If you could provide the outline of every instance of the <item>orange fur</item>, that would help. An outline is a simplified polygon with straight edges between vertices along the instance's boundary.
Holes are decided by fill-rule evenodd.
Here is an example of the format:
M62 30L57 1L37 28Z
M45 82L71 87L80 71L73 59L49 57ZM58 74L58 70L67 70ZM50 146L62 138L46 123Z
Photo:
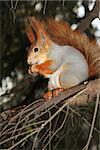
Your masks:
M31 44L31 46L28 52L27 59L27 61L30 66L28 71L31 75L34 72L39 72L37 73L41 74L46 77L50 77L48 86L48 88L52 90L52 80L53 81L55 86L53 88L57 88L57 86L61 85L60 80L61 71L60 75L58 71L57 74L58 76L59 74L59 78L51 78L51 77L53 75L50 74L56 73L50 68L54 67L55 59L54 61L50 60L49 59L47 54L50 52L50 47L52 43L55 43L62 46L64 45L68 45L73 47L79 50L85 57L88 64L89 71L89 75L90 77L94 75L100 75L100 48L96 43L96 41L90 41L86 35L84 34L82 34L78 31L77 30L73 31L69 25L66 22L62 21L56 21L53 19L48 19L45 23L45 21L40 22L39 20L33 17L28 17L28 24L26 30L27 37L28 37ZM62 90L63 89L57 89L52 92L50 91L43 97L47 100L50 100L53 96L57 96ZM35 46L39 51L34 52L35 48L34 50ZM60 81L59 82L59 84L55 82L57 82L56 79ZM44 62L45 63L37 64L40 62ZM56 55L56 51L55 50L54 55ZM68 85L68 89L70 87L72 87ZM63 85L65 84L67 83L63 83ZM61 58L60 56L57 57ZM65 87L63 86L61 86L61 87ZM49 58L52 59L54 58ZM48 76L49 75L51 75L51 76ZM80 102L80 97L79 100Z
M25 32L26 30L26 34L30 42L31 43L32 43L36 40L35 39L32 29L30 25L27 25Z
M37 38L37 44L38 42L41 46L41 34L42 32L45 37L46 40L47 38L49 42L49 39L54 42L60 45L69 45L74 47L83 53L88 63L89 67L89 75L90 77L96 74L99 74L100 76L100 48L96 43L96 41L90 41L86 35L84 34L82 34L78 31L77 30L73 31L69 25L66 22L62 21L55 21L54 19L50 19L50 18L45 22L41 22L37 19L33 17L28 17L29 22L31 27L30 28L28 27L26 31L28 37L31 43L34 41L34 32L33 34L31 28L33 28L36 34ZM49 67L51 65L47 62L41 65L37 65L38 70L40 70L41 74L48 74L52 72ZM46 48L46 42L45 45L44 50L48 50Z
M52 74L53 72L50 68L50 67L53 62L51 60L47 60L47 61L41 64L37 65L36 66L36 67L39 71L40 74L44 75L44 76L48 74Z
M27 17L29 23L28 24L34 31L36 35L37 39L37 43L41 45L42 41L41 34L42 32L44 37L45 35L45 38L48 38L46 33L45 32L44 25L43 27L44 23L43 22L39 22L41 21L37 19L34 17L29 17L31 16ZM26 34L27 33L30 31L26 30ZM31 36L29 37L28 38L32 40ZM33 34L34 37L34 33L32 32L30 33ZM27 29L27 28L26 27L26 29Z
M59 22L52 19L48 19L48 21L46 23L46 31L51 40L60 45L68 45L72 46L76 48L83 53L88 63L89 67L89 75L91 76L95 74L100 74L100 48L96 43L94 40L93 42L89 40L87 36L84 34L82 34L78 31L73 31L69 25L65 22L63 21L59 21Z
M28 19L30 25L35 32L37 37L37 42L40 43L41 43L41 39L39 31L40 31L39 28L40 28L40 24L39 20L38 20L35 18L29 16L27 19ZM34 33L33 34L34 36Z

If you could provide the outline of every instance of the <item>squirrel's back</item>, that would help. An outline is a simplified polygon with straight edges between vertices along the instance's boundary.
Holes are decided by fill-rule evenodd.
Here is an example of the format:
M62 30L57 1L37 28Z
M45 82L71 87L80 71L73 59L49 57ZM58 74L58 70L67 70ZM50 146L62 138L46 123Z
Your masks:
M78 31L73 31L69 25L65 22L63 21L59 21L59 22L52 19L48 19L48 21L46 23L46 31L50 37L52 41L53 41L59 45L67 45L72 46L77 49L84 54L85 57L89 66L89 76L98 75L100 75L100 48L97 44L96 41L90 41L86 35L84 34L82 34Z
M67 45L60 46L60 45L53 43L48 54L48 58L53 60L53 63L54 61L56 65L55 66L54 64L52 69L56 70L55 71L60 69L58 68L62 68L62 66L64 66L62 70L67 70L65 71L66 73L64 74L68 74L69 71L71 75L72 74L76 76L78 77L76 78L78 78L80 82L85 81L88 77L88 65L86 60L83 54L75 48L71 46ZM52 68L52 65L51 66Z

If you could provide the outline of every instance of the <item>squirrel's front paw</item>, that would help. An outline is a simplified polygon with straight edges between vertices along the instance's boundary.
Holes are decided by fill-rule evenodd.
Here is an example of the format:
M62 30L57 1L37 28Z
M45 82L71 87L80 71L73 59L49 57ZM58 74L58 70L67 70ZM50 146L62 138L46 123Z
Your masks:
M34 72L37 73L38 71L38 69L33 65L31 66L29 66L28 72L29 74L33 74Z

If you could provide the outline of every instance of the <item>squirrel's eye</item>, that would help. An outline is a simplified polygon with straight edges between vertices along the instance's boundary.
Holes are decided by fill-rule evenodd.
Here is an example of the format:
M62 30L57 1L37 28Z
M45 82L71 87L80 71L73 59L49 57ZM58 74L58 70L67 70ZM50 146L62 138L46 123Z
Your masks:
M35 49L34 47L34 52L37 52L38 50L37 46Z

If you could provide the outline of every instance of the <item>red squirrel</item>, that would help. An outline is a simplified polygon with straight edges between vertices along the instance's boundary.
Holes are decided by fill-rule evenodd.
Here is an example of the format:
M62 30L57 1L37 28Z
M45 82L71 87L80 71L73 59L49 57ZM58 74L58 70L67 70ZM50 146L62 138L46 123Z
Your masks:
M27 58L27 63L30 65L28 70L29 74L34 74L32 73L36 72L43 75L44 77L49 78L48 85L48 89L51 91L56 89L60 89L57 91L62 91L63 89L67 89L77 85L82 82L86 80L90 77L94 75L100 75L100 48L97 44L96 41L90 41L86 35L82 34L78 31L73 31L69 25L64 21L57 21L53 19L50 18L45 21L41 21L38 19L34 17L28 17L28 23L26 29L26 33L31 45L28 51ZM51 100L51 96L52 97L48 91L48 96L44 97Z

